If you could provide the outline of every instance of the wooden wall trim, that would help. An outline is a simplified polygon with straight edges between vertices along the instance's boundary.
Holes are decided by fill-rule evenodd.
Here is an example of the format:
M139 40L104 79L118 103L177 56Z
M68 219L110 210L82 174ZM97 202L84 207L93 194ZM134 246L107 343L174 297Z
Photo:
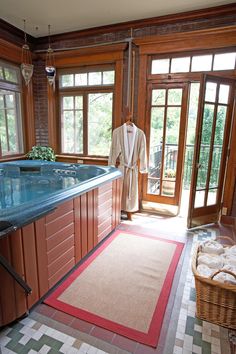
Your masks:
M10 61L14 63L20 64L21 62L21 47L2 39L0 39L0 58Z
M47 88L48 88L47 92L48 102L48 138L49 146L55 151L59 151L58 134L58 128L56 109L56 102L55 91L53 87L47 83Z
M23 119L24 129L25 135L24 133L25 148L27 152L35 143L35 130L34 107L33 92L32 79L28 86L26 86L22 78L22 82L23 102L24 102L23 109ZM18 65L22 64L21 63L21 47L14 44L8 42L0 38L0 58Z
M24 108L23 106L24 115L23 119L25 135L24 137L25 143L25 148L27 153L35 144L36 139L35 136L35 123L34 110L33 89L33 85L32 80L31 80L27 87L23 82L23 94Z
M188 32L178 33L174 33L166 35L161 35L143 38L134 40L135 44L140 46L140 54L154 54L163 53L178 52L190 50L218 48L230 47L236 45L236 26L230 26L228 27L214 28L203 30L199 30Z
M93 28L75 31L62 34L58 34L51 37L52 43L56 43L62 41L66 41L91 36L104 34L113 32L124 31L129 31L123 35L129 36L130 28L136 29L153 26L157 26L170 24L174 24L179 22L194 21L215 18L224 16L231 15L236 12L236 3L220 6L214 7L191 11L183 12L180 13L142 19L124 22L111 25L107 25ZM48 38L46 36L37 39L37 45L41 47L43 46L47 47L48 42Z

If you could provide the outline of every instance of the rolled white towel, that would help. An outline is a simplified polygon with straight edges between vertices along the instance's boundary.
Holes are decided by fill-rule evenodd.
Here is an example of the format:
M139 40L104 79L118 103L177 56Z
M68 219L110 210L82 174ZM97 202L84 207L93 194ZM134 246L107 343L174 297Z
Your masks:
M208 278L217 271L217 269L213 269L208 267L207 265L203 264L199 264L197 267L197 271L200 276L206 277Z
M198 255L197 263L198 265L203 264L207 265L209 268L214 269L221 269L224 265L224 260L221 256L210 254L209 254L202 253Z
M236 256L232 254L228 253L224 253L222 256L223 260L225 265L229 265L235 267L236 267Z
M210 254L214 254L219 255L223 253L224 253L224 249L222 245L218 242L214 240L208 240L201 243L200 248L201 252L207 253Z
M225 248L225 253L229 255L231 255L235 257L236 257L236 245L233 246Z

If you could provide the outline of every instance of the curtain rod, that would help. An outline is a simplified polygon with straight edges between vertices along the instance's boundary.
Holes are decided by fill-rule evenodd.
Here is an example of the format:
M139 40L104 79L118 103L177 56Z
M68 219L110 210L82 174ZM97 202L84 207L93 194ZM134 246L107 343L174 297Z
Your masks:
M133 38L131 37L123 40L108 42L99 43L95 44L88 45L75 47L63 48L61 48L53 49L54 52L64 51L68 51L81 49L86 48L98 47L100 46L116 44L123 43L131 43ZM34 53L40 53L47 52L48 49L43 49L39 50L35 50ZM134 42L133 44L136 46L136 45Z

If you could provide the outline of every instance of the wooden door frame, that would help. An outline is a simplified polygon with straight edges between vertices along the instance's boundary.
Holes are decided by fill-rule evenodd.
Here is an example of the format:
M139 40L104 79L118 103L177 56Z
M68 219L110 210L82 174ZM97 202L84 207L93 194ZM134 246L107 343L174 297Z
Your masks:
M178 150L177 165L175 187L175 193L174 197L170 197L166 196L150 194L147 193L147 174L143 178L143 192L142 199L145 201L160 203L178 206L180 205L180 201L182 188L182 181L184 162L185 143L186 139L187 123L187 110L188 106L189 84L186 82L161 82L157 83L151 82L147 82L146 92L147 102L145 121L146 122L144 130L146 135L147 145L147 154L149 157L150 145L150 127L151 121L150 117L151 113L151 95L152 89L157 88L182 88L183 92L181 106L181 111L179 131L179 139Z
M193 217L201 217L205 224L208 224L214 222L219 219L219 215L220 211L223 206L222 199L223 197L224 181L226 177L226 169L223 170L223 167L227 166L228 154L228 144L230 137L232 126L232 121L234 101L235 81L234 79L214 75L202 74L202 79L200 83L200 90L199 97L197 121L196 128L196 140L194 149L193 166L191 183L190 187L189 208L187 220L187 224L188 228L203 225L202 223L193 226L192 221ZM196 188L197 182L198 170L198 166L200 154L201 139L202 125L203 124L204 100L206 88L206 82L210 80L217 82L231 84L232 87L229 98L229 104L225 121L224 141L222 147L222 153L219 176L219 183L218 181L219 188L217 194L217 199L216 204L210 206L206 206L199 208L194 208Z

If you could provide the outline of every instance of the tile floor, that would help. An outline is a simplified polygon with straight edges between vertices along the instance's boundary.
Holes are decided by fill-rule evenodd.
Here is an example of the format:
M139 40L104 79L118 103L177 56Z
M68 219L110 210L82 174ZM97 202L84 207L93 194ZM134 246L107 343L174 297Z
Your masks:
M176 218L170 218L142 213L134 216L132 221L121 222L119 229L160 236L185 242L186 246L177 268L163 323L157 348L152 348L141 344L63 313L43 304L39 304L30 312L29 316L4 328L0 332L0 353L54 353L121 354L188 354L192 353L199 354L236 354L235 333L224 328L200 320L195 317L196 294L195 293L194 280L191 269L191 253L197 241L220 234L228 235L232 232L227 228L212 227L191 231L186 231L183 221L180 217Z

